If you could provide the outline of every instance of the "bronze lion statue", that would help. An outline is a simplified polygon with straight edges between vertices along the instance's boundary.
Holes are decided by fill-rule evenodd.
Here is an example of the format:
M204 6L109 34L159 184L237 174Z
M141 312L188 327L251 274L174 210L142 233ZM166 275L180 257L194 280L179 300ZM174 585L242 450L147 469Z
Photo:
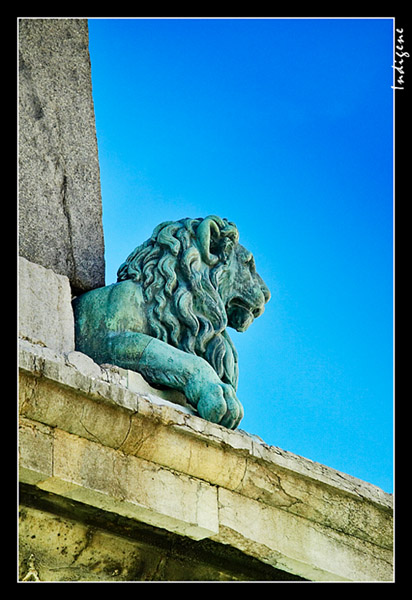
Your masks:
M74 300L76 349L90 356L99 364L108 363L139 372L154 386L173 388L182 392L201 417L235 430L243 416L243 409L236 395L238 379L238 359L236 350L226 330L228 326L242 332L264 311L265 303L270 299L270 292L256 271L252 254L238 242L239 234L235 224L215 216L209 216L203 219L184 219L174 222L165 222L156 227L150 239L136 248L119 268L117 283L85 293Z

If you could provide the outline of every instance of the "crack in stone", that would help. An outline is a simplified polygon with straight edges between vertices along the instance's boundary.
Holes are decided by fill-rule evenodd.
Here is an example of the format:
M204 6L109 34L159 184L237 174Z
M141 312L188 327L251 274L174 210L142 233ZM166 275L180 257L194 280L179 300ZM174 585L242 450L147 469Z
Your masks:
M85 538L86 537L85 543L82 548L81 548L75 553L74 553L72 562L70 563L69 568L73 566L78 560L81 555L90 545L94 536L94 528L90 527L86 530Z
M129 420L128 429L123 440L115 449L121 451L122 446L125 444L129 436L131 430L132 424L132 415L129 415Z
M104 445L102 441L92 432L86 427L83 421L83 419L87 405L83 406L82 413L79 418L80 423L85 430L92 438L99 443L99 444Z
M169 553L168 551L166 555L161 557L155 568L151 574L150 573L150 577L144 578L148 581L151 581L162 580L165 567L169 557Z
M61 196L62 207L63 213L66 219L68 228L68 236L69 240L68 257L67 261L70 265L71 262L71 268L73 272L73 279L76 280L76 267L73 248L73 240L72 221L68 204L67 193L68 183L68 179L66 174L64 171L63 175L60 192Z

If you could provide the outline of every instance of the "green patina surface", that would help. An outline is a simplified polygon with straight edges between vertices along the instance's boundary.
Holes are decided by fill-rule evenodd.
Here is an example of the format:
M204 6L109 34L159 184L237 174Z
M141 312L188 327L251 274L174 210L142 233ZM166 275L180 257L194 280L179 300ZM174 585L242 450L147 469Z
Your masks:
M99 364L108 363L139 372L153 385L173 388L182 392L203 418L232 429L238 426L243 416L243 408L236 395L238 376L237 352L226 330L229 326L240 332L245 331L255 319L263 313L265 304L270 299L270 292L257 272L252 253L238 243L239 235L235 224L215 216L210 216L203 219L184 219L174 222L165 222L156 227L150 239L136 248L119 268L117 283L85 293L73 301L75 320L76 349L90 356Z

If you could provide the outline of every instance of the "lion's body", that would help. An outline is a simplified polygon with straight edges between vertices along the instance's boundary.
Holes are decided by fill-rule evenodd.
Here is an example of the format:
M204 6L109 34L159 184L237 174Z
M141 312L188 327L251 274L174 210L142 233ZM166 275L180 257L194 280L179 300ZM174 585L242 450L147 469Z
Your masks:
M236 390L238 377L237 353L226 331L228 326L243 332L261 312L270 295L262 280L255 271L252 254L238 244L238 232L233 224L215 216L206 219L188 219L159 225L149 240L134 250L118 271L118 283L94 290L81 296L74 301L76 325L76 348L92 357L98 363L111 363L140 372L153 383L177 388L189 395L189 401L199 408L199 389L190 399L194 379L191 374L199 367L198 380L202 380L209 368L204 366L204 360L211 366L220 384ZM173 372L177 369L183 370L183 374ZM150 343L150 365L148 360Z

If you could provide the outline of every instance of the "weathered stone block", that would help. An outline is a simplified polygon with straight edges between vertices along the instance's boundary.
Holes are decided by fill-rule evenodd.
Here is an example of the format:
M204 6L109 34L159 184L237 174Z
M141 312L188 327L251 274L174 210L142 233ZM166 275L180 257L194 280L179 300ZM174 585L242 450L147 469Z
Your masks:
M19 463L20 475L30 484L34 485L45 479L52 476L53 454L53 437L51 428L29 420L25 419L19 423Z
M104 285L104 249L99 165L91 84L91 71L88 43L87 19L37 19L22 18L19 22L19 254L32 261L68 277L72 286L76 292L89 290Z
M39 473L39 467L30 458L30 452L41 452L44 445L39 437L22 458L20 466L20 480L26 483L36 483L40 489L57 494L131 518L195 539L202 539L218 532L217 489L204 482L159 466L151 462L137 458L57 429L53 433L53 461L51 477L42 477L43 468ZM25 445L25 437L20 442Z
M74 351L74 320L71 302L71 291L68 278L27 260L19 256L19 336L37 344L43 345L62 353Z
M262 560L293 573L298 573L309 580L320 581L390 581L392 577L392 551L375 546L355 537L350 537L341 531L332 527L325 520L307 521L290 512L266 504L263 511L260 502L219 487L219 534L211 538L217 541L230 544Z

